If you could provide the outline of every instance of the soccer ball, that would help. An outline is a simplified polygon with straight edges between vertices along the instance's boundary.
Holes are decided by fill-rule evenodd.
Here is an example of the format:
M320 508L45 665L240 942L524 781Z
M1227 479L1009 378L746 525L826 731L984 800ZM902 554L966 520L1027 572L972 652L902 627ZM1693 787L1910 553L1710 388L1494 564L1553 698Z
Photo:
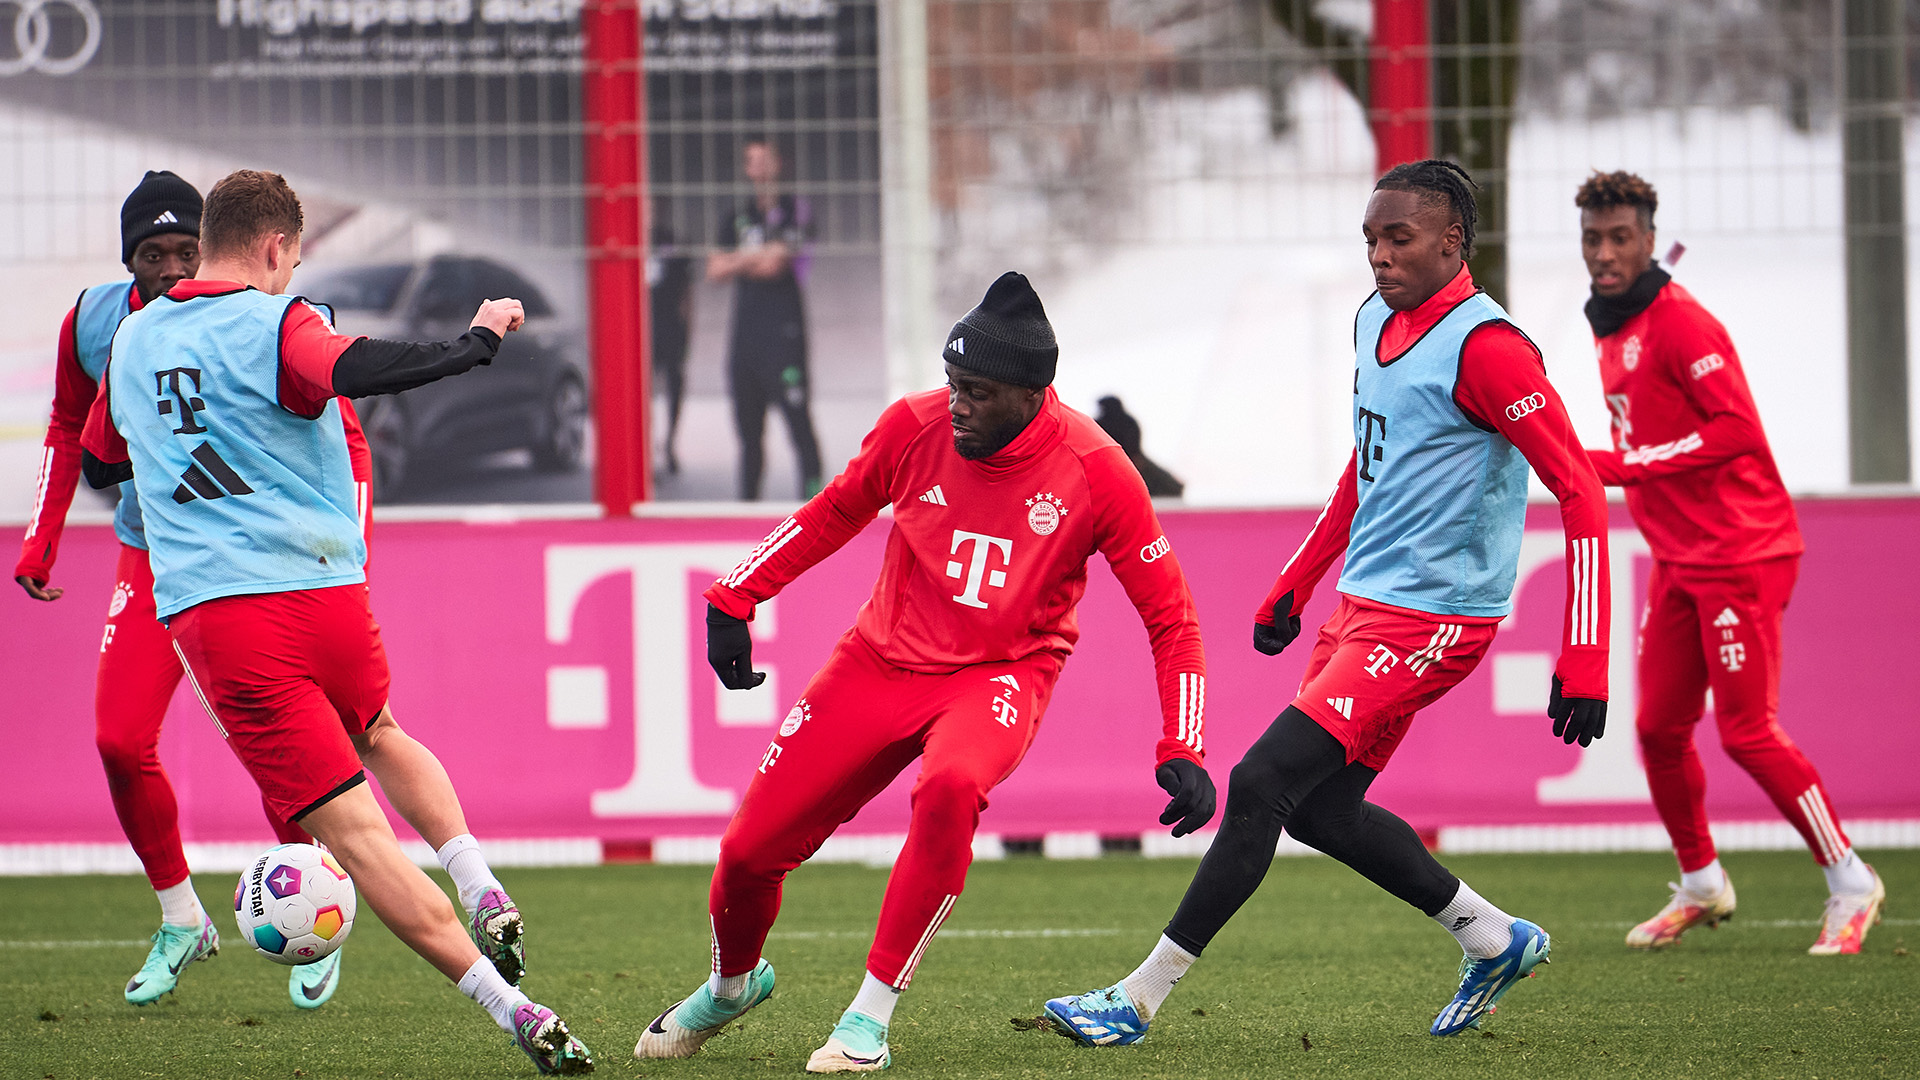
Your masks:
M240 933L264 957L281 965L296 966L320 960L336 951L348 938L356 913L356 893L352 881L332 856L308 844L287 844L269 849L241 874L234 897L235 917Z

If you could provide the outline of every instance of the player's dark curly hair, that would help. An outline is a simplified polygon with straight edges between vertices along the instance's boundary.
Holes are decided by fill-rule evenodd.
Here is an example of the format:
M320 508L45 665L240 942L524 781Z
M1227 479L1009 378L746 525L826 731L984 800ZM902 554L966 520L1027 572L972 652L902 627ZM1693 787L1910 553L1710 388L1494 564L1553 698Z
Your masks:
M1419 193L1423 202L1446 203L1463 228L1464 240L1461 254L1464 259L1473 256L1477 207L1475 195L1479 187L1463 167L1454 162L1438 159L1427 159L1420 161L1400 164L1392 168L1376 182L1375 190L1407 191Z
M1657 193L1651 184L1638 175L1624 171L1603 173L1596 170L1578 189L1574 201L1579 209L1606 209L1619 206L1633 206L1638 212L1642 227L1651 227L1658 203Z

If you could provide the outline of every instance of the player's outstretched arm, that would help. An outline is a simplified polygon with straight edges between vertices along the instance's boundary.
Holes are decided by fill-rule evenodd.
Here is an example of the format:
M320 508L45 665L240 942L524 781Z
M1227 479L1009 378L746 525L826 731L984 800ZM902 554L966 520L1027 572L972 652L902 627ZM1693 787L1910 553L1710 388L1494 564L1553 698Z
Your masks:
M1159 819L1177 838L1204 826L1214 815L1217 798L1214 784L1204 768L1205 660L1195 604L1177 557L1158 520L1140 474L1118 447L1113 445L1082 459L1092 498L1095 541L1146 626L1152 651L1164 727L1155 752L1155 781L1171 797Z
M449 342L399 342L370 338L348 339L336 334L314 313L310 320L298 313L312 310L299 304L290 309L287 342L283 349L283 362L304 374L307 381L333 395L354 398L386 394L395 394L491 363L499 349L504 335L522 327L525 318L523 306L517 299L489 300L478 309L467 333Z
M736 620L750 620L758 603L777 594L785 585L852 539L891 501L891 478L902 457L932 438L945 438L944 410L938 428L916 416L907 398L888 406L864 440L858 454L822 491L779 525L737 565L702 594L714 609Z
M1310 531L1280 573L1255 616L1254 648L1265 655L1279 655L1300 633L1301 615L1317 584L1348 546L1353 518L1357 510L1357 487L1354 458L1350 456L1349 463Z
M27 526L14 573L15 579L32 599L50 602L59 599L65 590L48 586L63 532L65 518L82 472L80 441L90 407L97 394L97 386L79 364L74 331L75 311L69 311L61 327L55 365L55 390L36 488L35 511Z
M1610 623L1610 582L1605 491L1573 428L1563 403L1548 379L1538 350L1518 330L1504 324L1491 324L1472 335L1463 351L1455 397L1457 406L1480 427L1503 435L1516 447L1559 501L1566 543L1567 608L1563 628L1563 647L1553 682L1549 708L1556 736L1585 746L1604 732Z

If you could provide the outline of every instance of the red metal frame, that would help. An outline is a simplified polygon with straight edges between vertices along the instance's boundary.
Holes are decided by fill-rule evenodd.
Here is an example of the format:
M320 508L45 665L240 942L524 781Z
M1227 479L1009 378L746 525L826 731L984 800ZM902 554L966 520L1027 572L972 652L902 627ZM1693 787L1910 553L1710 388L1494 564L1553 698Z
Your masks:
M1376 173L1383 173L1395 165L1431 157L1432 141L1429 0L1372 0L1374 27L1369 69L1369 120L1376 142Z
M589 336L593 372L596 459L595 496L608 517L631 517L633 503L651 498L649 451L650 373L646 307L644 81L642 73L640 0L591 0L580 9L585 63L582 79L584 186Z

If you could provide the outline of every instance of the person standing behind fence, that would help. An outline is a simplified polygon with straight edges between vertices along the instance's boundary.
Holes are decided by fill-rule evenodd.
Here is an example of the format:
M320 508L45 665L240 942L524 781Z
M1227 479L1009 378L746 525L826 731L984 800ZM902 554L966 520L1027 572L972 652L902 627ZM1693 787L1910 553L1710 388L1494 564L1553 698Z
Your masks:
M1742 366L1726 329L1653 260L1657 193L1644 178L1624 171L1592 175L1577 191L1583 253L1593 289L1585 308L1594 336L1615 447L1588 453L1603 484L1625 487L1627 505L1655 557L1638 652L1640 700L1636 726L1653 800L1673 843L1682 875L1665 907L1626 935L1630 948L1665 948L1701 922L1711 927L1734 914L1736 894L1717 856L1704 805L1705 774L1692 737L1711 688L1722 747L1763 789L1803 839L1824 871L1831 892L1812 955L1855 954L1880 915L1885 885L1853 849L1819 773L1777 722L1782 620L1804 548L1794 509L1772 455Z
M742 148L742 171L753 186L754 196L724 223L706 269L710 282L737 281L728 353L729 381L740 444L739 497L747 502L759 498L764 467L763 434L768 406L780 408L793 444L800 475L799 496L808 499L823 487L821 457L810 414L807 329L800 279L805 264L804 246L813 236L811 206L803 199L778 189L783 159L767 140L753 140Z
M648 263L649 313L652 353L651 360L657 388L665 394L667 409L667 425L662 447L667 474L676 476L680 469L675 449L685 386L685 367L690 340L693 258L677 243L673 231L661 225L652 231Z

